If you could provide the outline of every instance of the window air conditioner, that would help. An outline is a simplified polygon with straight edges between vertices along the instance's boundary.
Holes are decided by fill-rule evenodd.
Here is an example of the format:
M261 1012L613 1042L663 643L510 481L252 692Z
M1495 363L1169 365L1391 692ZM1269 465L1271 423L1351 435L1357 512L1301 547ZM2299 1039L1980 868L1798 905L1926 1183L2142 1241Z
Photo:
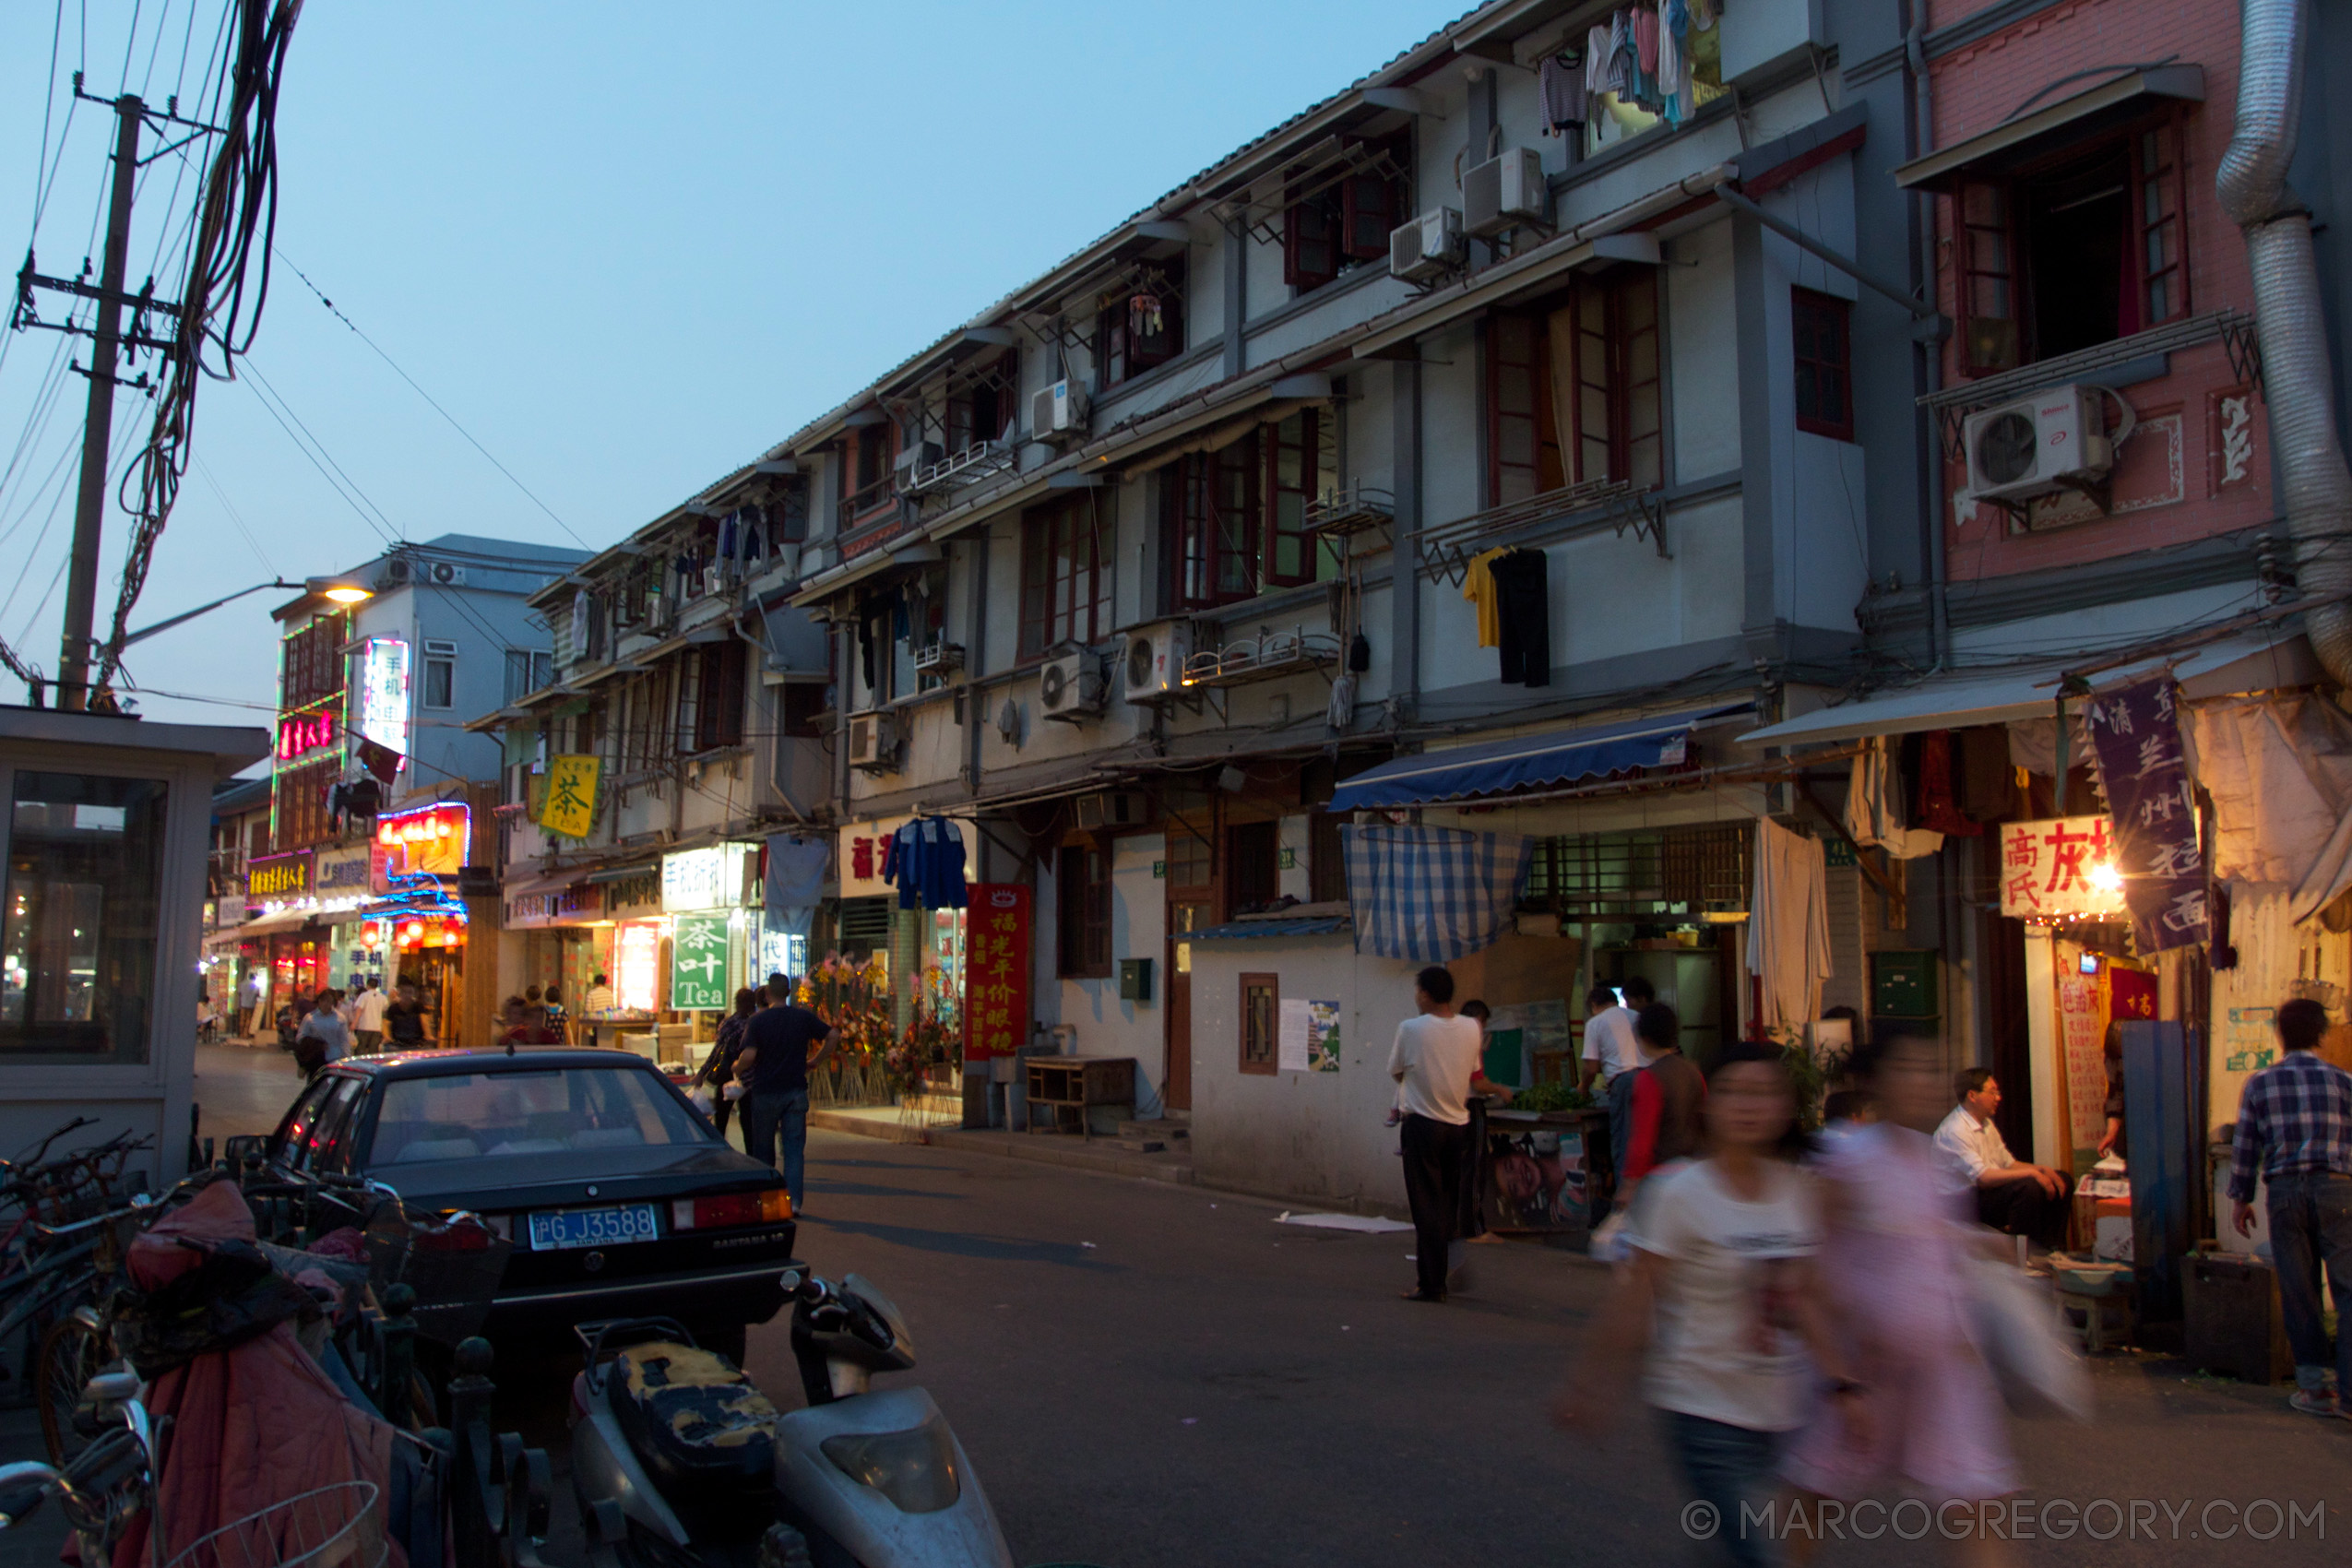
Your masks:
M869 711L851 715L849 721L849 766L873 774L897 769L900 749L900 738L896 715L882 711Z
M1101 713L1107 693L1107 684L1099 658L1089 650L1081 649L1050 659L1040 667L1039 695L1040 712L1044 718L1069 722L1081 722Z
M1087 403L1083 387L1065 378L1032 393L1030 408L1030 436L1035 440L1052 444L1082 439L1087 434Z
M1469 168L1463 176L1464 226L1468 235L1490 236L1528 221L1543 222L1548 210L1548 190L1538 153L1531 148L1506 148L1499 157Z
M1128 636L1123 663L1123 696L1129 703L1156 703L1181 693L1184 666L1192 652L1193 636L1190 623L1171 621L1134 628Z
M1390 270L1394 278L1413 282L1426 281L1459 268L1465 258L1462 213L1454 208L1440 207L1422 213L1392 231L1390 242Z
M1119 790L1079 796L1074 801L1076 824L1081 830L1091 831L1141 826L1148 820L1150 802L1141 791Z
M2114 449L2137 422L2124 403L2125 426L2111 438L2106 431L2097 401L2106 389L2071 383L1967 415L1962 427L1970 494L1982 501L2018 502L2062 489L2079 488L2105 478L2112 467Z

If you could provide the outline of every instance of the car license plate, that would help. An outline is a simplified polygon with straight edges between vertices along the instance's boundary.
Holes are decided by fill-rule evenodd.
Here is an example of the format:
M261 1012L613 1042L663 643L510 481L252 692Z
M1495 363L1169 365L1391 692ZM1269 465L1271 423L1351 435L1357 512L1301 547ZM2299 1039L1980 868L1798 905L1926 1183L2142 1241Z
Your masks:
M654 1240L658 1234L655 1205L634 1204L599 1208L532 1212L529 1218L529 1244L533 1250L559 1250L615 1244Z

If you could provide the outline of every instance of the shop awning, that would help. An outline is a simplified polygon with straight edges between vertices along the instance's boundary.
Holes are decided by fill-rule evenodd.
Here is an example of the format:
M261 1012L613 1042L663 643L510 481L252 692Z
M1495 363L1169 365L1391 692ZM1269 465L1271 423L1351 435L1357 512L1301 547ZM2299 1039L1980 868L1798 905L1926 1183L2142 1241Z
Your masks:
M1352 922L1347 915L1327 915L1296 919L1245 919L1178 934L1177 940L1188 942L1241 940L1324 935L1348 931Z
M1398 758L1340 782L1327 809L1333 812L1434 804L1521 790L1570 784L1582 779L1680 762L1691 731L1704 722L1749 709L1750 704L1740 702L1579 729L1550 731Z
M2203 102L2205 96L2203 68L2193 64L2161 65L2126 71L2085 91L2012 118L1977 136L1896 168L1893 172L1899 187L1949 190L1962 172L1998 175L2061 147L2120 125L2169 101Z
M248 921L231 929L217 932L209 941L216 944L224 944L229 942L299 931L307 925L315 925L324 930L329 922L327 916L317 910L282 912Z
M576 879L590 885L601 885L627 880L660 872L660 862L657 860L647 861L605 867L589 873Z
M2053 718L2061 676L2073 660L2040 662L1993 672L1936 675L1907 687L1883 691L1740 735L1742 744L1784 746ZM2307 643L2296 638L2239 637L2203 647L2171 661L2175 676L2191 698L2302 683L2310 659ZM2161 668L2168 661L2157 657L2094 676L2094 684L2103 686Z

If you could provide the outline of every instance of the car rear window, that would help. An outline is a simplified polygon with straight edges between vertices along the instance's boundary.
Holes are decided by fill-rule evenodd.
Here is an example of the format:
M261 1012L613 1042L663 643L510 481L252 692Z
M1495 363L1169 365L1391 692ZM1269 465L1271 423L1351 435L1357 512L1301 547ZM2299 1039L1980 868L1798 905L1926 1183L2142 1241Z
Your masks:
M371 1167L481 1157L695 1144L709 1142L713 1134L648 1072L632 1068L577 1067L548 1070L445 1075L392 1079L385 1087L369 1160Z

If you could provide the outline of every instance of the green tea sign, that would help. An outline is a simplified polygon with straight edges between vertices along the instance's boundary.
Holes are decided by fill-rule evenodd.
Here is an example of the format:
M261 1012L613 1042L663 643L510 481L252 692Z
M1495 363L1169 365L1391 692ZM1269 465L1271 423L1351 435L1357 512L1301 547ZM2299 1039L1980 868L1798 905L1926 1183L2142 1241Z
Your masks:
M725 1010L729 1005L729 916L721 914L674 916L671 996L670 1006L675 1010Z

